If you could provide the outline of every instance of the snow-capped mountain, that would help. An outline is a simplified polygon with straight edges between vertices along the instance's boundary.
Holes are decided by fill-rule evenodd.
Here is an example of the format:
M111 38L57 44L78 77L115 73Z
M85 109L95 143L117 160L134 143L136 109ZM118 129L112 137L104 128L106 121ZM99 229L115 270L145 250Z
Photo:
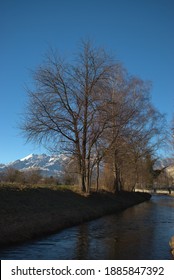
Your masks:
M167 176L168 176L174 180L174 158L165 158L161 159L157 160L157 161L154 166L154 170L161 170L163 169Z
M14 168L18 170L23 171L31 170L32 168L40 170L42 175L45 176L57 176L62 172L63 168L67 162L68 158L64 155L62 154L54 156L51 156L44 154L39 155L35 154L31 154L23 158L7 164L0 164L0 172L5 170L7 168Z
M174 158L161 158L163 159L158 159L156 163L155 164L154 169L161 169L165 167L167 168L173 166L174 166Z

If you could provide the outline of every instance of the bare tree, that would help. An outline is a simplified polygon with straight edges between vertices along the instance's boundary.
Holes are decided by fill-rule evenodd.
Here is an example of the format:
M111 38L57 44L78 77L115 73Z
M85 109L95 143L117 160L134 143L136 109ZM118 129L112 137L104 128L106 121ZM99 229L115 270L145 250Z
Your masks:
M120 63L116 62L102 49L95 48L88 42L82 42L82 46L74 62L66 63L63 59L53 52L46 57L46 61L35 71L33 76L35 83L34 90L28 90L29 101L25 113L24 121L22 125L22 129L27 139L32 141L41 143L57 152L63 152L69 155L71 160L75 161L79 185L82 191L89 192L90 188L93 171L96 167L96 173L97 188L99 188L100 163L105 159L111 155L114 178L114 186L115 190L120 190L122 182L121 168L122 169L129 150L133 151L137 158L142 157L145 152L153 149L157 144L157 136L160 136L160 128L159 124L162 119L158 111L154 109L151 103L149 95L149 85L141 80L128 75L127 71L123 69Z
M159 113L152 105L149 93L150 88L148 83L146 83L139 79L134 77L130 77L126 75L122 76L123 80L119 84L118 82L114 85L112 95L112 103L109 108L111 116L110 119L110 131L106 135L108 147L107 148L107 158L110 162L114 177L113 186L116 192L121 190L123 186L123 170L128 163L129 162L135 169L131 171L135 176L135 181L132 189L139 180L139 165L142 158L149 154L152 154L158 148L165 136L164 129L165 128L164 121L164 116Z
M82 48L77 57L75 63L67 63L53 53L47 57L46 62L36 70L33 76L35 82L35 86L34 90L28 90L29 100L22 128L28 140L36 141L50 146L57 151L61 149L72 157L76 158L78 168L79 182L82 191L89 191L90 185L91 153L95 144L101 136L107 125L108 119L107 111L103 109L107 107L108 99L101 97L105 95L108 88L110 79L117 70L119 64L113 63L109 56L101 49L94 49L89 42L82 42Z

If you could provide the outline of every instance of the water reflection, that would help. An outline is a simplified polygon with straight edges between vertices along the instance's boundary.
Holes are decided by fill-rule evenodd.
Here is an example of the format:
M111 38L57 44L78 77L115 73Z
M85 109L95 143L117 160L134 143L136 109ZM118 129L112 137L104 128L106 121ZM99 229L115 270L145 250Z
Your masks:
M144 258L151 253L151 249L154 241L154 227L153 223L149 224L150 212L147 210L149 207L148 203L145 203L129 209L123 212L118 215L113 215L104 217L94 222L88 223L88 230L90 234L88 234L88 243L91 242L89 247L89 243L87 253L85 259L131 259L140 258ZM79 260L79 255L75 257Z
M86 259L87 254L88 256L89 247L90 239L89 241L88 225L89 224L85 223L79 227L79 231L77 237L77 241L75 247L75 252L74 259Z
M172 259L168 243L171 237L174 233L174 198L166 196L162 196L156 195L149 201L130 208L116 215L111 215L65 230L38 241L28 243L21 246L16 246L6 249L0 251L0 259L124 259Z

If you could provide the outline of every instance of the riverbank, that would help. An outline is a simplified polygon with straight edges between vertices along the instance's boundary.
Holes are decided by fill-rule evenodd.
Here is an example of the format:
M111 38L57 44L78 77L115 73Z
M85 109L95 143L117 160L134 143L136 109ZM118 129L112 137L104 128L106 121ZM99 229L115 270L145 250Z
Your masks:
M35 188L23 188L23 189L11 187L4 187L0 189L0 246L6 246L17 243L22 242L45 235L53 233L65 228L79 224L83 222L98 218L104 215L115 213L142 202L151 198L150 194L145 193L131 193L125 192L115 195L109 192L105 192L93 193L87 196L85 196L67 189Z

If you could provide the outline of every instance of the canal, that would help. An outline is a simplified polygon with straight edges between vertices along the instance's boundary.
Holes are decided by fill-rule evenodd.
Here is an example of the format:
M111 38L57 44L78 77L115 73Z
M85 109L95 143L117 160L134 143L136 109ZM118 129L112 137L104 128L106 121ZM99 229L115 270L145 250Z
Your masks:
M118 214L110 215L64 230L58 233L36 241L32 241L25 244L14 246L0 250L0 260L14 259L25 260L44 259L48 260L75 259L96 259L100 260L104 259L109 260L141 260L145 259L150 260L170 260L172 257L170 252L169 241L172 235L174 235L174 198L166 195L153 195L150 201L145 202L130 208Z

